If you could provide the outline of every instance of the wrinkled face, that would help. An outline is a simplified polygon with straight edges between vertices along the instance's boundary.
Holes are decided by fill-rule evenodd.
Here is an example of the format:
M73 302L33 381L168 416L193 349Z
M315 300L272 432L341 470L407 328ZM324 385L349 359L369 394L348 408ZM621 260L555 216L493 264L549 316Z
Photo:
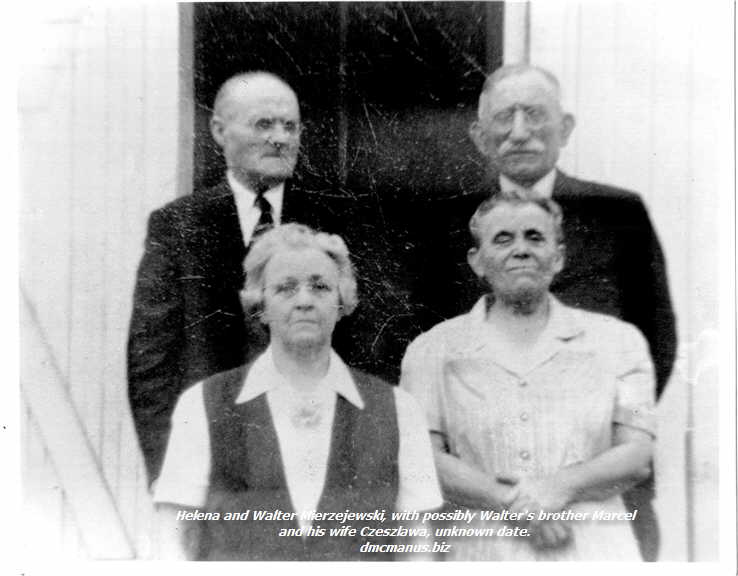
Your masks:
M339 275L337 265L323 252L313 248L294 250L283 250L276 253L268 262L264 271L264 303L263 320L269 327L271 340L288 350L329 346L334 328L339 316L339 294L338 287Z
M255 78L244 84L234 87L211 120L211 133L223 151L228 168L232 171L238 180L258 191L276 185L291 177L297 161L301 133L299 106L295 93L285 84L272 78Z
M555 90L542 75L533 70L522 74L501 79L483 98L479 118L471 127L471 136L480 152L486 157L494 170L525 186L532 185L554 168L558 160L560 149L565 145L574 126L574 120L571 115L562 113Z
M469 263L477 275L487 281L495 295L503 299L524 295L541 296L546 293L554 277L563 267L563 253L555 238L554 219L544 209L534 203L518 204L505 203L496 206L481 219L479 231L479 247L469 251Z

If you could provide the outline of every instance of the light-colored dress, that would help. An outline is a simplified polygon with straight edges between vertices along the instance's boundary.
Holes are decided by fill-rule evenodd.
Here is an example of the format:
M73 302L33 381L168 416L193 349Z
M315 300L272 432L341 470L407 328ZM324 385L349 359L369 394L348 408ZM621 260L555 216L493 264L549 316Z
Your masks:
M550 318L525 367L508 353L486 321L486 302L482 298L469 313L442 323L414 340L404 358L401 385L418 399L425 410L430 430L443 434L451 453L470 465L491 475L535 476L553 473L563 467L590 460L612 447L613 422L654 433L654 375L645 340L634 327L614 318L567 307L551 297ZM452 541L451 557L457 560L641 560L629 521L593 521L570 521L573 537L569 546L555 550L536 550L527 537L461 537ZM574 503L569 509L576 512L626 512L620 496L603 501ZM506 522L477 522L465 528L501 526Z

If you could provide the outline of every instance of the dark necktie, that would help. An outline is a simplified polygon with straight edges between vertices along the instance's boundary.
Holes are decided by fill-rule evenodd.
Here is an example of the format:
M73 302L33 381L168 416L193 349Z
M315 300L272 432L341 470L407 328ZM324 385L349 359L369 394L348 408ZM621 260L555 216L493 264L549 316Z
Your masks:
M258 208L261 213L258 221L253 233L254 238L255 237L273 227L274 223L272 212L272 207L269 201L265 198L263 193L258 193L254 202L254 206Z

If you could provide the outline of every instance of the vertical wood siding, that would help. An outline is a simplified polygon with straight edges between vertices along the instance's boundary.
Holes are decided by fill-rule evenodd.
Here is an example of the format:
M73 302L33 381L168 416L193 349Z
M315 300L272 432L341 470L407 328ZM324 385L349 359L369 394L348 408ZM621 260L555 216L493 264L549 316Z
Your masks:
M530 62L549 68L560 77L567 107L577 115L577 127L562 157L562 168L581 177L619 185L642 193L665 249L680 338L680 350L676 372L660 404L660 435L656 463L659 496L657 504L662 526L662 560L716 560L718 552L718 408L720 397L714 347L718 326L718 223L720 200L731 188L730 130L731 72L726 54L731 54L730 3L714 3L707 7L691 3L643 2L531 3Z
M95 454L139 555L145 556L149 549L148 534L151 506L145 487L145 474L135 438L126 397L125 348L135 270L142 251L147 213L175 196L179 93L178 88L178 12L176 4L152 3L140 6L123 4L62 10L39 15L26 51L19 93L21 145L21 288L35 308L43 331ZM34 540L43 532L54 550L65 555L85 555L84 534L80 534L53 465L55 455L47 453L31 406L24 406L24 484L27 504L35 511ZM34 373L26 368L39 361L23 346L25 375Z

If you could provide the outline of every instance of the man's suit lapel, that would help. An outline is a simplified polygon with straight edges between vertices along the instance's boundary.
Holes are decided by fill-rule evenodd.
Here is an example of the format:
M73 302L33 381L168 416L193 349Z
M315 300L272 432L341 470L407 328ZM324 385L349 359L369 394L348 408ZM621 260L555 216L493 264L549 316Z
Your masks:
M206 269L211 270L224 281L228 281L228 276L235 274L230 280L237 286L242 282L242 263L247 251L244 243L236 206L232 191L225 181L212 188L196 193L197 201L189 224L193 228L189 231L193 236L192 246L198 253L196 259Z
M304 200L303 196L292 181L286 181L284 188L283 201L281 219L281 223L294 222L298 222L302 223L304 208Z
M553 200L558 200L576 193L577 185L576 181L561 171L557 169L554 184L552 196Z

